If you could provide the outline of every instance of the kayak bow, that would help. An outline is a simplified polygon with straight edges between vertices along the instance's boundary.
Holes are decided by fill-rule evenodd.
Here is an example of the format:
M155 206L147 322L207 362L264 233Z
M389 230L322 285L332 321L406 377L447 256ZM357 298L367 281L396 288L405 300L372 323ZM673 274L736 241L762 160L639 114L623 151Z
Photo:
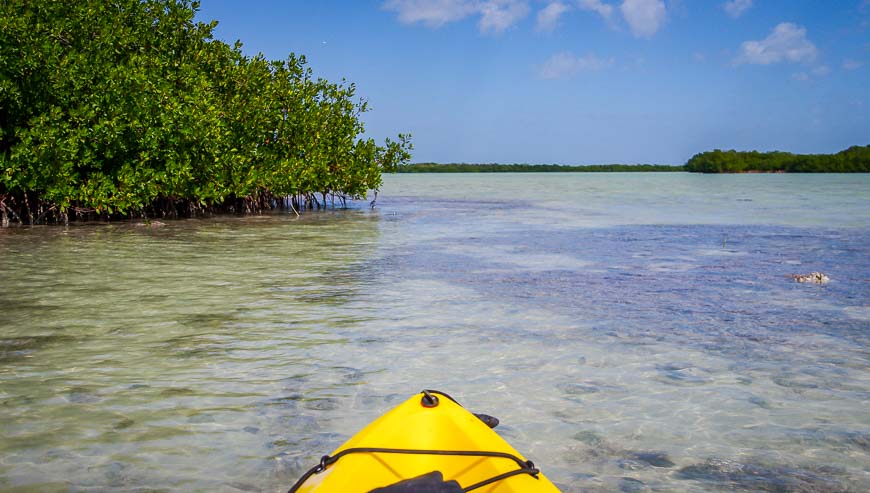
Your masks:
M290 489L290 493L303 492L331 493L338 492L400 493L422 491L437 493L473 491L492 493L529 492L555 492L559 491L533 464L522 456L483 421L488 417L493 427L497 422L493 417L473 415L445 393L434 391L423 391L386 413L359 432L308 472Z

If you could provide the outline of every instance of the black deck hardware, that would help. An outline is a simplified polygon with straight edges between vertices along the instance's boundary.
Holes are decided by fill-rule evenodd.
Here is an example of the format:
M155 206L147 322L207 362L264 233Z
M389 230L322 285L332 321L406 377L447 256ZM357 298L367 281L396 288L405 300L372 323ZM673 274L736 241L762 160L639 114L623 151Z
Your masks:
M361 453L388 454L431 455L478 457L488 457L509 459L515 462L520 468L493 477L466 487L461 490L467 492L510 477L522 474L528 474L537 479L540 472L531 461L525 461L515 455L503 452L483 451L440 450L403 449L366 447L344 449L332 456L326 455L322 457L320 463L305 473L290 489L287 493L295 493L308 478L323 471L343 457L350 454Z

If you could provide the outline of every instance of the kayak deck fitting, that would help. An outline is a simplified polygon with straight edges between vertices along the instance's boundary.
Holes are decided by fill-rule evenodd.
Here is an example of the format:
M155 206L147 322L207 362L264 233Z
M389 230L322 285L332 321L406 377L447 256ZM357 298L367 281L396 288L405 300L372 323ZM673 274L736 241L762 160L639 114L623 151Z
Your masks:
M498 423L495 418L471 413L445 393L428 390L416 395L389 411L367 426L302 476L288 492L399 493L423 492L432 493L454 493L473 491L488 493L534 492L555 492L559 491L537 468L490 428Z

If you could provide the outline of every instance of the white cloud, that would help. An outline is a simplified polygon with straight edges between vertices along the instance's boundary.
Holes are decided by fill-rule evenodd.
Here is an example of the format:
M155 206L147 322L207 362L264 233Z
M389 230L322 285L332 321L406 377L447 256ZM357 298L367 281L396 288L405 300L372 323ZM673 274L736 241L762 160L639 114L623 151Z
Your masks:
M850 59L844 59L842 64L842 68L849 71L858 69L863 66L862 62ZM867 1L870 2L870 0Z
M729 16L733 18L737 18L741 16L744 12L753 6L753 0L729 0L723 4L723 8Z
M531 0L384 0L382 8L396 13L399 21L406 24L421 24L434 29L449 23L479 16L478 27L481 32L487 34L498 34L513 26L529 14ZM650 38L659 30L666 20L667 11L664 0L622 0L619 10L635 37ZM536 28L541 31L550 31L556 28L563 15L576 8L582 10L597 13L613 27L613 14L615 6L602 0L547 0L546 6L538 12Z
M582 57L578 57L569 52L563 52L554 55L541 66L538 71L540 77L544 79L555 79L569 77L573 76L581 72L590 72L599 71L613 65L614 61L612 58L608 59L601 59L592 54L588 54Z
M806 28L790 23L781 23L776 26L768 37L760 41L746 41L741 44L741 53L735 61L739 63L744 63L766 65L785 61L790 62L810 62L816 58L818 51L814 44L806 39Z
M385 10L397 11L399 20L404 23L409 24L420 22L431 28L439 27L447 23L457 21L469 16L477 11L476 2L465 0L388 0L382 5Z
M438 28L445 24L461 20L474 15L480 15L479 28L483 33L499 33L511 26L527 15L529 10L528 2L524 0L386 0L383 5L383 9L396 12L400 21L407 24L421 23L431 28Z
M604 3L600 0L577 0L577 4L580 9L588 11L592 11L597 13L607 20L609 21L613 11L613 6Z
M556 1L550 1L548 5L539 12L537 22L537 29L543 31L552 31L556 26L560 17L575 7L558 0ZM605 3L601 0L575 0L576 8L586 11L594 12L598 14L607 21L611 21L614 8L612 5Z
M479 27L482 32L498 33L503 31L525 17L529 11L529 7L526 2L517 0L491 0L481 3L479 8L482 16L479 23Z
M620 9L633 34L637 37L650 38L660 29L666 18L666 9L663 0L624 0L620 7Z
M558 20L563 14L570 10L570 6L558 1L550 3L538 13L536 26L539 31L552 31L557 26Z

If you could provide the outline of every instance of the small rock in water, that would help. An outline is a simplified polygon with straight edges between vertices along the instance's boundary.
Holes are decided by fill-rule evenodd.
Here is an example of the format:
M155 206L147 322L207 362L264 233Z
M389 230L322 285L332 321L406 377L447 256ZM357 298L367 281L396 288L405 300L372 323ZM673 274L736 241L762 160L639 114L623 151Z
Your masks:
M654 467L665 468L669 468L675 465L669 458L665 452L634 452L629 454L629 458L633 460L647 464Z
M128 428L136 423L136 422L129 418L124 418L116 423L113 427L116 430L120 430Z
M804 283L825 284L829 282L830 278L826 274L819 272L814 271L809 274L792 274L790 277L795 281L799 283Z
M256 434L261 430L257 427L251 426L247 426L243 428L243 431L252 434Z
M46 462L57 459L69 459L71 455L69 451L61 449L51 449L44 454L42 460Z
M362 382L366 375L363 371L357 370L353 370L342 376L343 382L348 383L358 383Z
M70 393L67 394L66 399L71 403L81 404L85 404L94 403L100 401L100 398L96 395L82 388L73 388Z
M751 403L755 405L764 409L771 409L770 403L765 399L761 397L756 396L752 396L747 400Z
M849 433L846 435L848 443L859 447L865 450L870 451L870 433L856 432L852 433Z
M713 458L704 463L684 467L678 471L677 476L684 479L704 482L718 488L725 488L735 491L807 493L843 493L847 491L837 479L829 476L830 472L822 469L812 470L781 466L770 466L754 463L741 463L733 461Z
M639 480L633 478L627 477L621 477L619 483L619 488L621 492L628 493L638 493L647 492L651 490L646 484Z
M590 446L599 446L603 445L604 439L593 431L581 431L572 436L572 438Z

